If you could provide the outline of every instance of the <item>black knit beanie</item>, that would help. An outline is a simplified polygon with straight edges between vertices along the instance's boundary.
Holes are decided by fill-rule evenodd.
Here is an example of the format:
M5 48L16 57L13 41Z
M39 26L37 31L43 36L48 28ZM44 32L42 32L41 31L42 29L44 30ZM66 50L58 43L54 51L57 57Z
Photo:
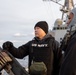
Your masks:
M48 25L46 21L40 21L37 23L36 24L34 28L37 27L41 27L39 28L43 29L46 34L48 33Z

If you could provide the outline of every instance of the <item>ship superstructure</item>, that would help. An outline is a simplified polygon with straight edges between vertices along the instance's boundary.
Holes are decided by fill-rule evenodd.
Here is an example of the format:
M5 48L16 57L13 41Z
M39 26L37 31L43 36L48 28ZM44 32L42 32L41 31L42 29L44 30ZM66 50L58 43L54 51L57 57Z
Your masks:
M60 5L61 6L60 10L62 13L61 19L56 19L55 24L54 22L54 26L52 30L50 30L50 34L52 34L59 43L61 42L64 36L67 32L67 26L66 21L67 23L68 16L70 12L74 7L74 3L73 0L65 0L63 5L58 2L62 0L47 0L49 1L55 2L56 3ZM45 0L45 1L46 1L46 0Z

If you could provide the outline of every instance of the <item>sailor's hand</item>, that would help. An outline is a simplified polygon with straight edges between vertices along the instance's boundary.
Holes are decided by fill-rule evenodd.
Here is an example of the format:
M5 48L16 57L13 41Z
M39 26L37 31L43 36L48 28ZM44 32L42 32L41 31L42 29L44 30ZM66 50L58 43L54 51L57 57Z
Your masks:
M13 43L9 41L5 42L4 42L2 46L4 50L8 50L12 48L10 47L13 47Z

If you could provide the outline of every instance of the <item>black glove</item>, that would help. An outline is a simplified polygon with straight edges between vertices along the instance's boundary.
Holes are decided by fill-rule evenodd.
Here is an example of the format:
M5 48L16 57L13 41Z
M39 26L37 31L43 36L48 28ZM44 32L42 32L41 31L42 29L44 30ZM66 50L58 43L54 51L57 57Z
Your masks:
M13 47L13 43L9 41L5 42L4 42L2 46L4 50L8 50L12 48L10 47Z

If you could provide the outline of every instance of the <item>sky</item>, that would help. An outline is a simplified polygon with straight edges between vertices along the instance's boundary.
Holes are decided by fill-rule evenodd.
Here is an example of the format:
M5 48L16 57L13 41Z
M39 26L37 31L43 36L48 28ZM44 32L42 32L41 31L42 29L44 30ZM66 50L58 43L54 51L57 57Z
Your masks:
M34 37L34 25L39 21L43 20L47 22L49 26L49 30L52 29L53 25L54 27L54 23L57 18L61 18L61 16L62 14L60 10L59 10L61 6L49 0L45 1L41 0L0 0L0 45L1 47L3 43L7 41L10 41L14 43L16 47L17 46L21 45L23 44L30 40ZM60 0L60 2L63 6L64 2L63 0Z
M30 40L32 40L34 36L34 27L37 22L43 20L43 21L46 21L48 24L49 25L49 30L53 28L55 20L56 21L56 19L61 18L62 15L62 12L60 11L61 6L49 0L43 1L43 0L0 0L0 45L2 47L2 44L7 41L10 41L13 42L13 43L15 47L18 47L21 46L22 44L24 44ZM24 65L27 64L27 60L25 60L25 61L24 60L20 60L22 65ZM61 3L62 5L64 4L64 0L60 0L59 3ZM76 0L74 0L76 5ZM24 61L24 63L22 63ZM26 63L25 62L26 61ZM26 57L27 58L27 57ZM25 63L25 64L24 63Z

